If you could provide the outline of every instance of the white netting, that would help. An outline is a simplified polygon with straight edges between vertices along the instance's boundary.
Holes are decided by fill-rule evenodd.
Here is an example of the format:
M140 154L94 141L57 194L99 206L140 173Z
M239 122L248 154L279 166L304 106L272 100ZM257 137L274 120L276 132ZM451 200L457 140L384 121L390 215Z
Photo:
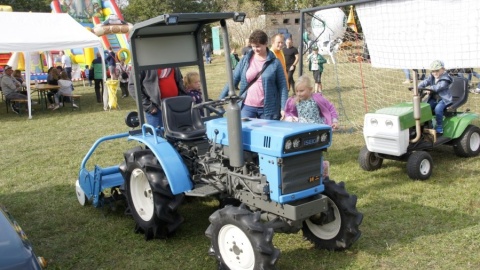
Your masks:
M341 43L332 48L331 53L322 52L329 63L325 64L322 79L323 94L334 103L340 115L340 125L345 130L359 129L363 124L364 114L399 102L412 101L412 93L407 88L413 86L414 69L418 69L419 75L422 76L422 69L426 69L426 77L430 74L428 68L431 62L436 59L444 61L447 69L472 68L480 73L480 30L477 22L480 21L480 0L391 0L389 1L377 1L353 6L353 13L348 5L341 8L345 15L345 25L353 26L352 21L360 32L355 32L349 27L343 36ZM480 112L480 94L470 94L468 102L459 109L464 111L468 108L473 112ZM316 24L318 11L305 13L304 20ZM470 90L473 91L478 87L479 79L472 75ZM311 39L319 37L318 42L323 36L317 30ZM408 69L411 81L408 81L403 69ZM310 74L307 67L302 73ZM313 32L309 25L307 29Z

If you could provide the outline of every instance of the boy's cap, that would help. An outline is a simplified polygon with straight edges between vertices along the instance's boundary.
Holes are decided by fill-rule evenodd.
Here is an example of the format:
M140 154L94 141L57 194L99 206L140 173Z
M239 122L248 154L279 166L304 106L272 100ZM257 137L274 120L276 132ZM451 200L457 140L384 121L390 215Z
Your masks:
M6 65L5 64L4 69L5 71L9 69L12 69L12 66Z
M430 66L430 70L438 70L442 68L444 68L444 64L443 62L439 60L436 60L432 62Z
M312 49L313 50L318 51L318 47L317 46L313 46Z

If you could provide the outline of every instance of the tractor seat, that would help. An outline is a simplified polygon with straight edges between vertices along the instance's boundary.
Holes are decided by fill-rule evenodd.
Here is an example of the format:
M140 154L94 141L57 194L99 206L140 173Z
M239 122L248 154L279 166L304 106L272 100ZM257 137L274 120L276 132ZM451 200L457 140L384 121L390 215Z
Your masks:
M452 95L452 104L446 108L447 112L451 113L455 113L457 109L458 108L467 102L468 98L468 81L466 78L458 77L454 77L454 79L452 83L449 88Z
M198 109L193 109L193 99L189 96L179 96L163 99L162 102L162 115L164 127L164 133L166 137L181 140L196 140L204 137L206 133L206 130L201 119L200 113Z

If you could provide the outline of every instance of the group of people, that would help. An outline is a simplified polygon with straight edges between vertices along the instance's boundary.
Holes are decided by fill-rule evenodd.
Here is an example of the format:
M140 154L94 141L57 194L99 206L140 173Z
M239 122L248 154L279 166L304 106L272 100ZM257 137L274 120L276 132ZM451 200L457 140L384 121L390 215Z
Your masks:
M239 89L239 95L244 98L241 110L241 117L257 118L312 123L328 124L334 128L338 128L338 116L334 105L324 98L321 93L315 93L309 75L300 76L297 83L292 79L298 60L298 50L292 46L292 38L287 38L286 47L283 48L283 35L279 34L272 37L272 45L269 49L268 43L269 39L266 33L261 30L254 30L248 38L248 50L242 50L242 58L237 62L233 72L233 81L235 88ZM199 103L203 101L201 90L200 75L196 72L188 72L184 78L178 68L165 68L161 69L143 71L139 74L141 86L141 97L136 97L133 80L133 76L129 81L128 88L131 96L141 99L147 122L155 127L162 127L161 100L169 97L181 95L191 95L194 102ZM222 91L219 98L223 98L227 96L229 88L228 83ZM288 98L289 86L293 89L296 94ZM230 57L235 57L236 51L232 49Z
M122 99L129 96L128 86L129 76L130 78L131 67L125 62L125 58L123 57L118 58L111 47L106 51L105 64L107 67L109 73L112 80L118 80L122 95ZM92 80L94 83L94 87L97 103L104 103L104 110L107 110L107 105L104 101L104 81L103 83L104 72L101 54L98 52L95 59L92 61L91 65L85 65L84 76L88 79L90 87L92 84Z
M69 97L65 97L71 95L74 89L72 79L68 76L68 72L61 66L51 67L48 71L47 80L47 84L54 85L58 85L60 88L57 90L50 90L47 94L47 99L49 103L48 109L56 110L63 106L63 101L70 101ZM78 109L78 105L72 101L72 106Z

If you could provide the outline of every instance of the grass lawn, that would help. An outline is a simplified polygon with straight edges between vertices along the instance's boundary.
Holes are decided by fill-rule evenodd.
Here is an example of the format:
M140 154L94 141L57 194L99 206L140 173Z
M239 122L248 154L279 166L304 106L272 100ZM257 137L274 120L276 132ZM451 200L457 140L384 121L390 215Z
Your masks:
M209 224L207 217L216 210L218 203L212 199L197 199L182 206L180 212L186 220L174 238L144 242L143 235L134 233L134 220L124 215L121 206L116 210L80 206L74 193L75 183L81 161L95 140L103 136L125 132L129 129L124 123L125 113L136 109L133 98L119 99L120 110L104 111L102 104L96 103L93 88L77 85L75 93L82 94L81 110L61 109L56 111L42 110L37 104L32 119L28 120L26 115L6 114L3 101L0 107L0 203L5 204L26 232L38 253L49 261L49 269L216 269L216 260L208 255L209 242L204 233ZM342 252L331 252L314 249L312 244L303 240L301 233L293 235L275 234L274 243L282 252L277 268L285 269L480 269L480 191L479 186L480 158L457 158L450 147L441 147L432 152L435 168L431 178L425 182L409 180L404 162L385 161L382 169L374 172L365 172L358 167L357 158L360 149L364 144L360 127L365 108L357 104L362 98L362 88L354 74L344 75L339 67L348 64L342 63L338 65L339 78L332 77L334 65L326 65L324 91L340 110L344 128L356 127L353 132L335 132L333 138L333 145L325 155L331 163L330 177L337 181L345 181L348 192L358 195L358 208L364 215L361 238L349 250ZM375 93L382 96L369 100L369 110L389 104L409 95L401 85L386 91L373 91L384 81L397 85L403 78L402 71L373 71L365 75L369 95ZM110 166L122 162L124 150L133 147L133 143L120 139L101 146L93 155L88 165ZM225 65L220 56L216 57L211 65L206 66L210 97L217 97L226 80Z

